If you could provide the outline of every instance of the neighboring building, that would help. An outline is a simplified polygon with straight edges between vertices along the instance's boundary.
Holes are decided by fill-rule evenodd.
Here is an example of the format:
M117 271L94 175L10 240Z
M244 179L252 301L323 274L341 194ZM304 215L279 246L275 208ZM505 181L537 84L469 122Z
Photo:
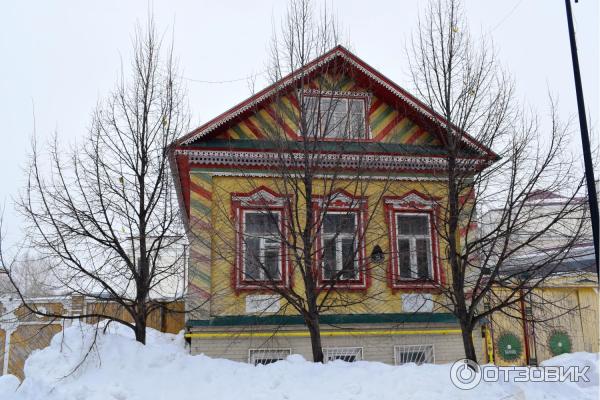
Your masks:
M513 216L514 221L518 222L518 228L512 229L511 244L515 246L522 245L522 243L538 233L541 227L545 228L551 225L553 220L558 220L554 225L547 229L542 236L536 239L534 245L526 246L518 252L518 257L525 259L538 255L544 256L547 250L557 249L565 246L574 238L578 239L573 247L582 247L593 246L592 231L587 197L579 196L572 198L547 190L534 190L519 205L519 217ZM484 232L494 226L504 213L502 209L492 208L485 212L480 229Z
M443 260L444 246L430 221L438 212L428 193L435 193L443 204L445 166L442 118L343 47L339 46L193 131L173 144L171 156L181 206L187 219L190 249L186 306L189 312L186 326L192 352L254 363L268 363L296 352L311 360L310 341L302 320L284 301L260 288L266 273L255 270L248 252L254 251L271 263L269 273L280 279L282 285L300 285L298 277L292 273L283 245L268 223L260 221L258 209L280 207L287 195L279 192L278 148L269 138L269 131L276 127L285 134L291 147L298 129L294 121L299 112L297 97L301 82L313 82L303 95L310 99L311 90L320 92L320 101L335 98L345 111L334 118L350 118L353 126L342 134L332 131L332 139L316 143L311 151L335 153L349 177L362 165L361 181L386 181L386 185L374 185L359 198L338 187L333 188L337 205L353 217L345 222L348 229L326 238L328 227L323 227L324 265L320 278L325 281L337 270L346 279L338 290L355 299L355 304L328 312L321 317L323 342L326 359L373 360L389 363L420 362L451 362L464 356L459 325L453 316L434 304L442 298L434 289L447 279L448 267ZM465 134L461 146L472 168L483 168L495 159L495 154ZM346 248L359 246L359 262L367 264L381 263L386 278L377 280L371 269L345 269L339 261L346 259ZM359 235L354 233L361 225L367 205L374 221ZM269 231L272 235L250 243L248 239L255 230ZM485 353L481 335L478 331L474 336L481 359ZM333 81L338 89L328 93L323 83ZM330 75L332 64L342 73ZM286 217L282 211L278 216L277 223ZM250 178L261 186L249 185Z
M593 246L585 246L572 250L569 256L559 263L546 266L553 270L553 274L537 287L518 304L509 309L493 314L491 320L491 331L495 363L502 365L537 365L543 361L560 354L580 351L599 352L599 309L598 278L595 265Z
M17 296L0 293L0 375L11 374L24 379L24 365L27 358L33 351L47 347L53 337L64 329L70 327L73 323L74 319L62 319L46 317L34 314L25 307ZM105 301L75 294L67 295L27 298L26 303L32 308L42 312L54 312L70 317L78 316L100 309L106 314L113 315L128 321L132 320L117 304L109 300ZM182 301L175 303L168 302L168 312L165 307L152 312L148 318L147 323L148 327L164 332L175 334L183 330L184 322ZM94 318L84 318L83 322L92 324L98 321Z
M598 284L591 227L586 197L571 199L554 192L540 190L533 193L526 199L523 209L532 214L531 223L525 225L522 231L523 237L528 237L538 229L548 223L571 202L576 210L555 228L547 231L535 247L527 248L511 259L501 273L509 274L530 269L533 262L538 263L561 248L576 235L583 218L588 218L584 222L577 243L560 256L561 261L549 263L535 272L541 275L552 274L520 302L510 309L494 314L491 319L491 331L495 362L499 364L512 365L516 364L535 365L554 356L564 353L582 351L599 352L599 307ZM500 210L492 210L487 215L491 223ZM513 242L519 243L520 235L516 234Z
M60 282L54 282L46 276L55 277L47 269L45 265L25 257L19 266L18 274L14 276L29 307L39 311L59 314L69 318L52 318L34 314L22 302L4 271L0 269L0 374L14 374L23 380L25 359L34 351L48 346L53 336L72 325L73 317L96 312L116 317L129 322L133 322L130 315L104 291L92 292L91 288L88 296L66 292ZM157 257L156 267L162 270L149 295L153 302L164 305L151 312L147 319L147 326L160 331L176 334L184 328L183 282L184 278L186 246L174 237L171 246L165 247ZM123 296L134 296L134 288L130 279L124 279L120 274L113 274L112 288L123 288ZM92 324L98 322L98 318L84 317L81 321ZM131 249L131 240L123 243L124 248ZM42 296L36 294L43 290L48 291Z

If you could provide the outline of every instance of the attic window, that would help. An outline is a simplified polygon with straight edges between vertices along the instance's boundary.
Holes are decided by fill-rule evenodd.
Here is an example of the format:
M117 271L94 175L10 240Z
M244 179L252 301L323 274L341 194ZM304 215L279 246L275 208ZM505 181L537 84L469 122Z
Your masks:
M367 135L366 110L367 98L363 96L346 96L334 94L329 94L325 95L304 95L303 109L305 117L305 122L308 129L308 135L324 139L366 139Z

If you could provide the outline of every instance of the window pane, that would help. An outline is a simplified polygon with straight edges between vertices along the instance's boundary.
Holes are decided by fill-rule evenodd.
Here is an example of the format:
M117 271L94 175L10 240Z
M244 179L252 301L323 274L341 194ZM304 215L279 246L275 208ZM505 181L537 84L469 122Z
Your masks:
M345 239L342 239L342 267L343 273L341 277L344 279L356 279L357 273L355 263L355 255L356 251L353 238L349 238Z
M354 99L350 100L350 113L357 114L363 114L364 112L364 100L360 99Z
M324 275L325 279L331 279L335 277L336 273L336 248L335 239L325 239L323 246L323 261Z
M398 260L400 276L402 278L411 278L412 276L410 266L410 244L408 239L398 239Z
M397 224L398 234L403 235L429 235L428 219L426 215L397 215Z
M350 118L349 127L348 131L351 137L356 138L364 138L365 134L364 115L360 114L351 114Z
M417 274L419 278L430 278L430 270L429 266L430 252L430 243L429 239L417 239L416 242L417 268Z
M264 253L264 275L267 280L275 280L279 279L280 275L279 269L280 253L280 243L272 240L266 240Z
M345 114L332 112L322 115L323 126L323 130L327 138L341 138L346 130L346 122Z
M257 365L266 365L278 362L279 361L281 361L281 359L277 358L259 358L255 360L254 364Z
M332 101L332 98L328 97L321 97L320 100L320 112L323 116L331 113L335 111L335 105Z
M319 105L318 98L311 96L303 96L303 107L304 117L308 131L308 135L314 135L317 128L318 116L319 115L318 108Z
M279 215L276 213L270 213L266 211L264 213L254 212L245 214L245 234L249 234L254 236L261 237L273 235L278 235L279 231L278 227L279 219Z
M335 105L335 116L334 116L336 123L332 133L334 137L339 138L350 138L349 134L350 128L349 123L350 119L349 118L348 103L347 99L337 99Z
M347 117L348 113L347 106L347 100L343 98L335 98L328 97L324 98L321 98L321 107L320 111L321 119L321 129L325 136L329 138L339 138L344 136L344 134L347 130Z
M323 232L333 234L340 234L345 233L355 235L355 213L350 213L348 214L326 214L323 218Z
M347 99L341 98L333 98L332 101L333 108L334 112L344 116L347 114L348 110L348 104Z
M364 100L360 99L350 99L349 125L349 132L352 137L359 138L363 138L365 133L365 125Z
M250 279L255 280L260 279L260 275L261 265L259 257L260 257L260 239L256 238L247 237L245 240L245 252L244 256L245 266L245 274L244 279Z
M402 364L406 363L410 363L423 364L425 360L425 352L423 351L406 351L408 352L404 352L400 353L400 357Z

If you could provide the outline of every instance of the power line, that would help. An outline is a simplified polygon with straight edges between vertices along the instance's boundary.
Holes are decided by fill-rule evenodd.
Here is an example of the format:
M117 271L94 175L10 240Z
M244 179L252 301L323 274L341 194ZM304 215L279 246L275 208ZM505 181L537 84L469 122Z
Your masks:
M523 0L519 0L505 16L490 30L489 29L488 34L493 32L508 20L517 9L522 4Z
M222 84L233 83L242 81L246 81L250 79L254 79L259 76L266 74L269 70L269 68L258 73L246 76L247 77L225 80L203 80L191 78L183 76L182 78L189 81L197 83L210 84Z

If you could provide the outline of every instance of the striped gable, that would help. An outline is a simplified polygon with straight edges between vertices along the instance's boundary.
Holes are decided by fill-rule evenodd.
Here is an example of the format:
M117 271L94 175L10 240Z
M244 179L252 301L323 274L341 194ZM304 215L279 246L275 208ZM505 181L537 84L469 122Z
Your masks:
M349 95L366 94L369 98L368 122L370 139L376 142L439 146L441 143L438 138L418 125L402 111L380 99L367 89L346 75L334 76L326 73L312 80L307 87L311 90L333 91L343 96L346 91ZM297 98L294 91L277 98L265 106L259 108L253 114L223 131L214 135L213 139L228 140L259 140L271 137L276 133L284 133L290 139L297 138L299 115L299 107Z
M393 107L377 98L373 97L368 117L371 137L374 141L380 142L406 144L425 145L433 145L437 146L441 145L439 138L423 129L408 117Z

